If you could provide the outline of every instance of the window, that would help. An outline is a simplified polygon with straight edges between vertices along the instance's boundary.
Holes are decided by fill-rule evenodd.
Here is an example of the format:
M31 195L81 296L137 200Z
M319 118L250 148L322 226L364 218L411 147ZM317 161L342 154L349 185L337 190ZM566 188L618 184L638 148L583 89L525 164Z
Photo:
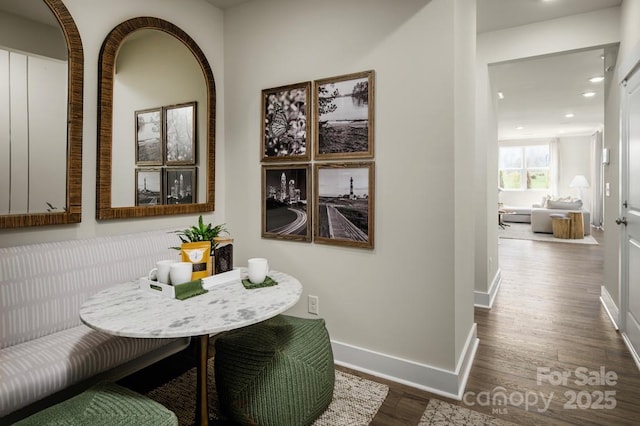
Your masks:
M550 173L549 145L531 145L533 146L507 147L499 147L499 186L506 190L537 189L549 189Z

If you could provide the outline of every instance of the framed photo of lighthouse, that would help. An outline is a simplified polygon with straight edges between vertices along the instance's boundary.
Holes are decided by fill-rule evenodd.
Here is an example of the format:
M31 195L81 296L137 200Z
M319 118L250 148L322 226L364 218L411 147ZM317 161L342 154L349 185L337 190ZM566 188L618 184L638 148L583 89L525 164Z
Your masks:
M262 237L279 239L303 241L311 242L312 236L311 226L312 222L311 193L311 165L287 165L271 166L263 165L262 170Z
M316 163L314 170L315 218L314 241L318 243L367 248L374 248L374 162L352 163Z
M163 199L162 192L162 170L159 168L135 168L135 175L136 184L135 205L138 206L149 206L162 204Z
M190 204L197 203L197 167L176 167L174 168L165 168L164 177L164 194L165 204Z

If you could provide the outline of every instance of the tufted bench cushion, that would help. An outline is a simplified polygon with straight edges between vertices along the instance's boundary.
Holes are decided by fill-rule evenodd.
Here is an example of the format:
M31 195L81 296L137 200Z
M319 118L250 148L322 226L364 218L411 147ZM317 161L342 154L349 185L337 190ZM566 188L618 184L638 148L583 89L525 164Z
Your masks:
M280 426L294 426L309 425L326 410L332 400L335 378L335 370L328 332L323 319L308 319L279 315L269 320L219 336L215 343L215 373L216 387L222 411L234 421L243 425Z
M113 425L150 426L178 426L178 420L175 414L158 403L146 397L127 389L111 383L99 383L80 394L70 399L33 415L15 424L21 426L61 425L70 426L109 426Z

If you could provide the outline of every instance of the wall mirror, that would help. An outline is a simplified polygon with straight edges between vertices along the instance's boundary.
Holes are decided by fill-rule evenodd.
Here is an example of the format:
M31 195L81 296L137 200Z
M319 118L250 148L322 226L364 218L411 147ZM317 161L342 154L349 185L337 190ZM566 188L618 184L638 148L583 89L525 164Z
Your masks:
M97 199L96 217L100 220L194 213L214 210L215 172L215 85L212 71L204 54L194 40L174 24L158 18L138 17L121 23L110 32L103 43L99 58ZM183 148L179 153L176 149L176 143Z
M61 0L11 0L0 3L0 228L15 228L32 226L77 223L81 220L83 86L83 49L79 33L73 19Z

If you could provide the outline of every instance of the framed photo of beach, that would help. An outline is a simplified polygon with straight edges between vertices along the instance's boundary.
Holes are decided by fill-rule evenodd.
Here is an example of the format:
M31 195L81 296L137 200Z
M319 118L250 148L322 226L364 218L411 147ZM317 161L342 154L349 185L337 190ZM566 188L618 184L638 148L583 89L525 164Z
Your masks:
M315 163L314 170L315 201L314 199L315 213L314 242L328 244L367 248L374 248L374 161L369 162L333 163Z
M262 90L262 124L261 161L309 161L311 156L310 143L311 139L309 119L311 108L311 82L305 82Z
M317 160L374 158L374 70L361 72L328 78L314 81L315 97L314 111L316 140L314 158Z
M136 129L136 165L163 165L162 122L162 108L154 108L145 110L135 111Z
M310 242L312 238L311 179L311 165L285 165L271 166L263 165L262 170L262 238L271 238L304 241Z

